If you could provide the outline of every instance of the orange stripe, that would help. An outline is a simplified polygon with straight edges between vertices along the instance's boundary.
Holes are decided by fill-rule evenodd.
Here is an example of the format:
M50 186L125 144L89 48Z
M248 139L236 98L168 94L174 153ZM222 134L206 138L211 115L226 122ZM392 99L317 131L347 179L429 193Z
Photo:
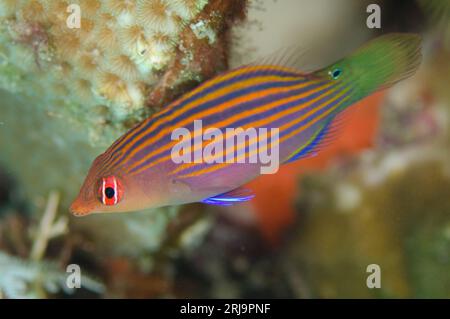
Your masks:
M115 149L128 140L132 137L134 131L139 130L142 126L147 124L153 118L152 114L150 117L143 121L138 124L123 135L110 146L110 147L104 152L110 154L109 158L105 161L100 172L104 172L109 170L110 167L112 167L112 162L111 164L112 159L115 154L114 153Z
M294 89L298 89L313 84L310 82L303 82L297 85L287 88L272 88L261 91L249 93L246 95L229 100L223 103L203 111L190 117L185 119L182 121L164 129L153 137L154 138L149 139L144 143L131 152L123 161L125 163L127 159L131 157L142 149L146 147L156 140L160 137L166 135L171 131L178 127L189 124L194 120L201 117L205 117L216 113L218 109L222 110L226 110L231 108L237 105L254 99L263 97L268 96L272 94L290 90ZM158 149L153 152L148 154L143 158L134 164L130 169L138 165L152 156L161 151L166 150L170 148L170 144L162 148Z
M246 127L242 127L245 129L249 127L259 127L267 124L272 122L277 119L285 116L291 114L295 113L303 109L308 107L324 97L324 95L320 95L314 99L309 101L306 103L299 104L298 106L274 114L270 117L259 120L255 122L249 123ZM275 105L268 105L271 107L275 107L279 104L284 104L297 99L305 94L299 94L299 95L292 97L273 103L271 103ZM318 106L318 107L312 110L304 115L305 117L309 114L313 113L318 110L322 106ZM171 173L174 174L186 168L179 167ZM198 163L185 163L192 166ZM224 157L229 153L235 149L227 151ZM320 91L323 87L319 87L316 91ZM330 82L327 86L333 86ZM235 146L237 147L244 144L240 144ZM196 147L193 151L194 151L200 147ZM250 140L249 143L251 144L253 140ZM326 94L329 94L334 91L331 91ZM237 148L238 151L241 148Z
M261 106L252 110L244 111L219 122L209 124L208 127L223 127L241 118L250 117L264 109L272 108L291 101L308 96L328 87L332 85L331 83L327 83L311 91L306 92L267 104ZM163 148L156 150L149 154L144 158L133 164L131 167L127 168L127 172L128 172L149 158L155 155L155 153L160 153L173 147L178 141L174 141L169 143ZM172 157L168 155L156 161L155 161L148 165L144 166L145 170ZM283 112L277 113L268 118L261 120L268 123L280 115L289 111L290 109ZM319 97L303 105L303 107L307 107L312 103L323 96L319 96ZM254 94L252 92L251 96L255 95L255 97L261 97L261 91ZM304 83L297 86L289 88L294 89L300 88L306 84ZM198 149L202 146L196 145L193 151ZM249 97L245 97L242 101L243 102L247 101ZM229 101L234 104L242 102L239 100L235 102ZM186 120L185 123L179 124L180 127L183 124L190 124ZM134 174L143 170L142 169L132 173ZM308 85L314 84L309 81Z
M262 119L255 122L249 124L249 125L253 124L253 126L258 125L263 125L269 123L277 117L280 117L294 113L300 110L309 106L314 103L320 99L324 97L322 95L306 103L300 104L299 106L282 111L273 115L269 118ZM285 103L288 103L301 97L307 96L305 92L292 97L290 97L267 104L255 109L250 115L257 113L262 109L268 108L272 108ZM172 157L168 154L167 156L148 164L137 171L132 173L135 174L140 172L164 161ZM233 119L227 119L221 122L210 124L208 127L218 126L222 127L233 122ZM317 88L317 91L321 90L330 86L332 86L332 83L328 83L321 87ZM246 116L250 111L245 111L239 115L242 116L244 112ZM169 148L176 144L177 141L172 142ZM189 165L193 165L196 163L186 163ZM306 92L309 94L314 94L311 92ZM199 148L197 146L194 151ZM132 168L127 171L129 172Z
M160 124L164 124L185 112L185 109L188 109L193 106L210 101L221 96L223 96L231 92L237 88L243 89L245 84L251 85L258 84L260 80L263 84L265 79L268 83L271 80L284 81L288 82L298 77L297 76L287 77L282 77L274 75L270 75L264 76L260 75L259 77L237 82L218 90L183 106L167 117L163 117L162 116L170 110L167 107L153 116L157 117L161 117ZM181 100L178 100L168 106L172 109L193 95L214 85L236 76L236 77L251 71L266 70L268 71L273 70L290 72L295 73L296 71L288 68L270 67L264 68L264 66L259 66L255 67L248 67L234 70L236 72L230 72L206 82L205 83L184 96ZM133 134L128 138L115 147L118 147L129 141L122 151L124 153L134 146L133 145L132 140L136 141L148 133L148 129L138 135ZM113 165L120 159L120 155L112 164ZM149 141L152 142L158 137L155 137ZM138 150L140 150L141 146L145 146L149 144L142 144Z
M284 141L302 131L307 129L328 115L348 99L350 97L347 97L335 106L317 118L285 136L279 140L280 145ZM198 171L193 172L188 174L178 176L178 178L186 178L202 174L210 173L220 169L225 166L232 164L230 163L219 163L216 165L207 167ZM294 126L303 120L309 114L305 114L305 116L302 116L298 121L286 123L280 130L280 131ZM262 149L257 149L256 152L259 152L264 150L268 147L267 143ZM331 102L338 98L342 96L342 94L337 96L330 101ZM243 154L246 158L248 152ZM254 154L249 154L248 158L249 157ZM244 145L245 147L245 144L240 144L241 146ZM237 158L236 161L237 161L241 158ZM347 91L343 91L344 94ZM233 147L233 151L235 150ZM293 123L290 125L288 124Z
M237 76L243 73L243 69L235 69L221 76L216 77L208 81L182 96L182 97L176 100L171 103L166 107L153 115L156 116L160 117L167 113L180 104L200 91L204 89L208 88L221 82L225 81L234 76ZM142 124L151 120L152 116L151 116L138 125L140 128ZM120 145L117 144L117 147L124 143L120 143ZM113 147L115 143L110 147Z

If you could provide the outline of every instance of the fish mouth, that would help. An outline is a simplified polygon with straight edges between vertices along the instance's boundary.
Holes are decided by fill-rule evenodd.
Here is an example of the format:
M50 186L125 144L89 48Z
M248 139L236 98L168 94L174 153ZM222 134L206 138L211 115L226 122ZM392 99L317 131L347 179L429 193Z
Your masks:
M69 209L71 213L75 216L79 217L88 215L92 213L93 207L89 207L92 205L87 205L79 203L78 199L77 201L76 199L71 205Z

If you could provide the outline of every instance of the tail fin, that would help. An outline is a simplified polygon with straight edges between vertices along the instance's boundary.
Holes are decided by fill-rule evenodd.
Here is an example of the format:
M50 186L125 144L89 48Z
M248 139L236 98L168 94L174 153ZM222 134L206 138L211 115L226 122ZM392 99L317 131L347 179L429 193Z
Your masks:
M368 67L372 68L374 76L381 81L380 88L389 87L396 83L413 75L417 70L422 60L421 47L422 40L420 35L414 34L393 33L378 38L370 42L359 50L355 52L355 56L360 56L361 59L368 59Z

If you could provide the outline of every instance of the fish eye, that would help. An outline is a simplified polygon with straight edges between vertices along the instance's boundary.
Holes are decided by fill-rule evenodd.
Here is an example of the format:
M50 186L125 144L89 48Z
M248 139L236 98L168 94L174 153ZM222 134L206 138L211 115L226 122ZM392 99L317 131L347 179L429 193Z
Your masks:
M121 200L123 192L122 190L122 186L119 180L114 176L109 176L101 179L99 184L98 195L99 201L103 204L108 206L115 205Z
M332 78L332 79L336 80L337 79L341 76L342 72L343 71L339 68L334 68L336 69L331 70L329 73Z
M113 198L115 194L115 192L114 188L110 187L107 187L105 190L105 196L109 199Z

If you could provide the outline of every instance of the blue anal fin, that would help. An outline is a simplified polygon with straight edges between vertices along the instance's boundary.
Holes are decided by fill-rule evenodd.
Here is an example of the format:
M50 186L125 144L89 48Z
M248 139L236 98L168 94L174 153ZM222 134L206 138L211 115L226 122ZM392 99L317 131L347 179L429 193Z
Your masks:
M250 190L243 188L238 188L231 191L224 193L202 200L202 203L213 205L230 206L237 203L244 202L248 201L254 198L254 194Z

